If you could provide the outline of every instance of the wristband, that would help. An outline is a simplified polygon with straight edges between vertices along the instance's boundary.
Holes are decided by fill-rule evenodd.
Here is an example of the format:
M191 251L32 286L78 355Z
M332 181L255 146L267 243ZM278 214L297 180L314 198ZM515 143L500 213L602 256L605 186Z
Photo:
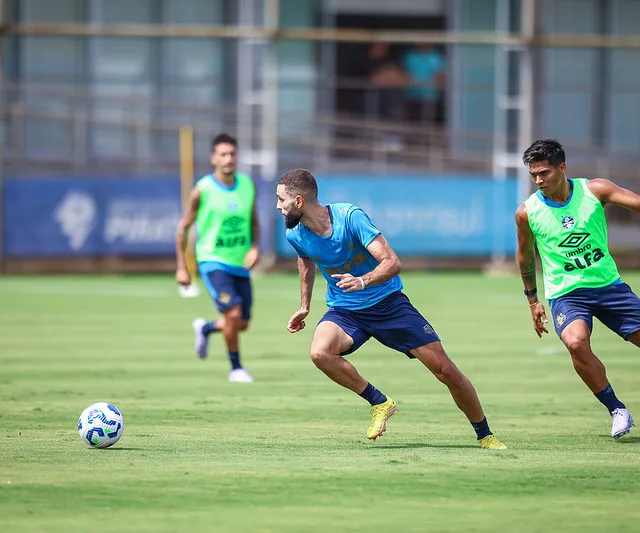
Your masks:
M361 290L364 290L366 286L366 285L362 277L358 276L357 278L360 282L361 286Z
M529 298L536 297L537 295L537 288L535 288L530 290L526 289L524 290L524 294Z

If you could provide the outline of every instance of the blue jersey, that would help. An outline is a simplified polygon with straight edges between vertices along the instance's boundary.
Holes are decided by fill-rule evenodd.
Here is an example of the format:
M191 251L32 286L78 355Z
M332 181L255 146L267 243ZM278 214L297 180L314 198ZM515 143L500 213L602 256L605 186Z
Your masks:
M354 310L364 309L374 305L393 293L402 290L402 282L398 275L383 283L367 287L361 291L345 292L336 286L340 280L331 275L348 273L356 277L361 276L373 270L380 263L365 249L380 232L362 209L352 204L344 203L328 204L332 227L331 235L325 237L314 233L301 223L286 232L287 239L300 257L312 259L319 268L328 283L326 301L327 307L339 307Z

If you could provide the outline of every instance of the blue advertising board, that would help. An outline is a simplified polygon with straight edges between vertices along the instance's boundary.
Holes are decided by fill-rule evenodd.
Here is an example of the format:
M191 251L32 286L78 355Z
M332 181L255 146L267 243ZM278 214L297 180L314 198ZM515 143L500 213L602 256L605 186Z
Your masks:
M124 177L107 179L85 178L8 178L4 182L3 221L5 257L48 257L113 255L138 256L170 255L174 253L175 229L181 215L180 184L176 178L146 178ZM515 250L513 216L517 203L516 180L497 181L488 176L474 177L454 176L387 177L381 178L359 175L319 176L320 200L325 203L350 202L363 207L400 256L487 256L493 253L512 254ZM257 180L258 212L262 227L261 246L263 251L274 249L278 257L294 257L295 253L286 240L282 220L275 210L275 183Z
M517 188L515 179L499 181L489 176L392 177L377 178L368 176L345 175L341 176L318 176L319 198L324 203L349 202L360 206L365 210L400 256L488 256L494 253L513 254L515 250L514 212L517 207ZM283 222L279 221L276 239L276 249L279 256L292 258L296 254L286 240Z
M176 227L181 215L180 184L177 179L90 179L86 178L68 179L8 179L4 183L4 252L6 257L89 256L116 254L125 255L157 255L173 253Z

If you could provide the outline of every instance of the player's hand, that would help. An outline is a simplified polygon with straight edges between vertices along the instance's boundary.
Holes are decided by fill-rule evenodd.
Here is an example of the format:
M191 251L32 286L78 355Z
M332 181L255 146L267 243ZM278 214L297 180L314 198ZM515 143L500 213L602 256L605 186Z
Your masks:
M530 309L534 325L534 328L539 338L541 338L543 332L548 334L548 331L545 325L548 321L543 304L539 300L533 304L530 304Z
M244 259L243 265L246 269L250 270L259 262L260 254L259 247L253 245L246 255Z
M345 292L359 291L364 289L361 282L359 278L354 276L350 274L333 274L332 277L341 280L337 282L337 287L341 289Z
M300 308L297 312L293 314L288 323L287 328L290 333L295 333L304 329L306 325L304 319L309 315L309 310L307 309Z
M191 283L191 277L189 272L187 268L178 267L176 271L175 278L178 284L185 286L189 286Z

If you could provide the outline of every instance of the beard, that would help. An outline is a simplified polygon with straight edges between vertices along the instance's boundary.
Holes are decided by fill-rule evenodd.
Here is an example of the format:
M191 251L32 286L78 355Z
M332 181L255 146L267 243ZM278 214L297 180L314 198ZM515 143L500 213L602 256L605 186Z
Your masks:
M300 221L302 217L302 212L293 212L283 216L284 218L285 226L288 230L296 227Z

